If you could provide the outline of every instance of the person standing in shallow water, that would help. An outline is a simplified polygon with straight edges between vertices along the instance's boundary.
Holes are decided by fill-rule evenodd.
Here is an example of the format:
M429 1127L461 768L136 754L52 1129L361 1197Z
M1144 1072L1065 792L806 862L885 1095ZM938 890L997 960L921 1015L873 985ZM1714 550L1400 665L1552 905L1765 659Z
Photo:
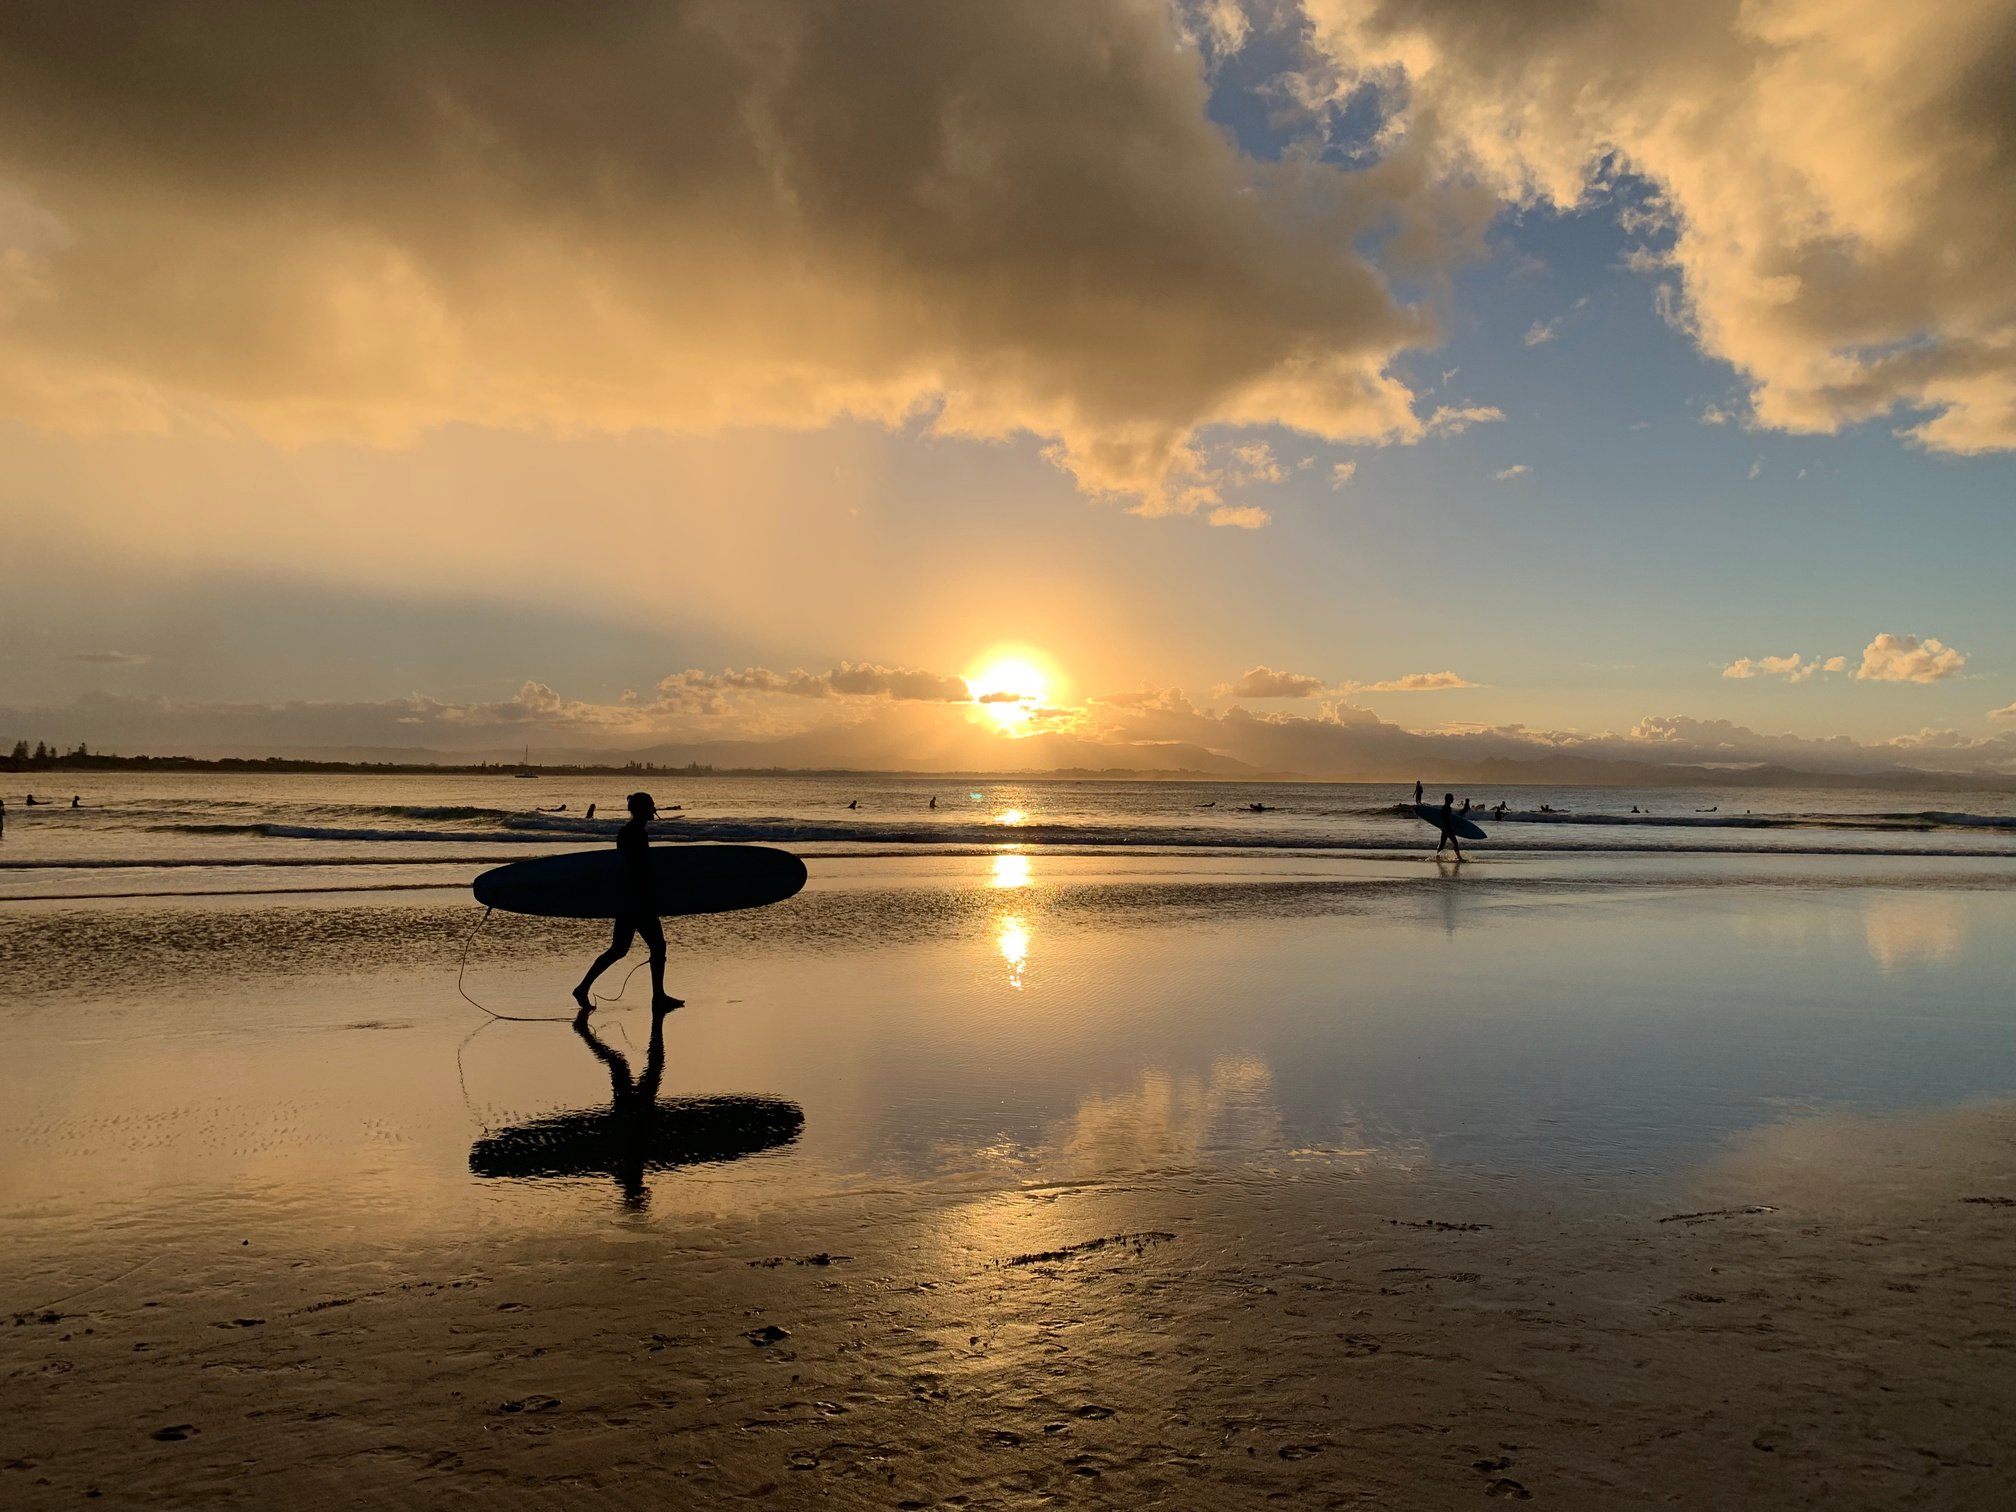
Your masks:
M621 828L616 843L623 872L637 902L635 911L615 917L612 943L591 965L573 994L583 1017L592 1012L595 1005L589 994L592 985L603 972L626 956L637 935L642 934L648 949L654 1013L661 1014L682 1005L683 1000L667 995L664 984L666 941L653 896L649 850L648 823L658 810L649 792L629 794L627 804L631 818Z
M1464 861L1455 827L1459 817L1454 809L1453 793L1445 793L1439 817L1441 836L1436 853L1439 858L1445 846L1454 846L1456 861Z

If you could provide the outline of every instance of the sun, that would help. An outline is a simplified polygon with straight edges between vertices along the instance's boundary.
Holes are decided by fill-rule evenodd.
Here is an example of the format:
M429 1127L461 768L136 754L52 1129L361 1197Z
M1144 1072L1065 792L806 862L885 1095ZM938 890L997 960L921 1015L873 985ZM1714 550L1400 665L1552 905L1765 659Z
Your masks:
M997 655L987 660L981 670L965 677L971 696L1000 729L1012 734L1023 730L1046 699L1050 680L1046 671L1027 655Z

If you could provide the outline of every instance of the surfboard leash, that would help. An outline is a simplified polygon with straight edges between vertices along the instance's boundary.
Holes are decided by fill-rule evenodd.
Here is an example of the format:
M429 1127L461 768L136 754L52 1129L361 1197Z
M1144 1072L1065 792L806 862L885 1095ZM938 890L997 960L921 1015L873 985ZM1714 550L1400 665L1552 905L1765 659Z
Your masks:
M457 985L458 993L469 1003L496 1020L518 1022L568 1021L573 1015L513 1015L496 1012L469 995L464 987L467 959L475 939L487 925L493 909L487 905L484 914L465 939L458 965Z
M464 999L494 1020L513 1022L571 1022L575 1014L547 1015L516 1015L500 1013L489 1008L468 994L464 985L468 956L476 938L486 926L494 909L486 905L484 914L465 939L458 964L457 991ZM597 1005L620 1001L637 972L650 962L648 955L646 960L638 962L625 977L622 985L613 997L595 997Z

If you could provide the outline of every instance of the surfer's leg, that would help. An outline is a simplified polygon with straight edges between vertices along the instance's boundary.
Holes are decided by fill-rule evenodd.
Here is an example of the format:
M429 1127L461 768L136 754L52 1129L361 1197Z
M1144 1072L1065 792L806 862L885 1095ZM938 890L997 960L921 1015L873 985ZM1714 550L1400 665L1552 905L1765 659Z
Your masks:
M647 946L653 991L653 1011L663 1011L682 1006L683 1000L669 995L665 989L664 980L667 946L660 919L654 917L647 920L640 920L639 925Z
M594 1005L588 994L591 986L602 973L627 955L636 932L634 924L627 919L619 918L614 922L611 946L597 957L572 995L584 1013L591 1010Z

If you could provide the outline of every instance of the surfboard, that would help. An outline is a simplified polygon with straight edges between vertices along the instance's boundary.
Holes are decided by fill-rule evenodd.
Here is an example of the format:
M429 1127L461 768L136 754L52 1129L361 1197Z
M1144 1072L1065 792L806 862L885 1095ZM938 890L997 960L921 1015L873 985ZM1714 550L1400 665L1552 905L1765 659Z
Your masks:
M808 877L804 863L796 855L770 846L689 844L649 849L654 911L660 917L726 912L763 906L790 898L802 889ZM517 861L482 873L472 884L476 901L503 911L550 917L610 918L639 911L635 895L615 847Z
M1413 805L1414 814L1439 832L1442 827L1442 812L1439 805L1424 804ZM1484 832L1468 819L1458 816L1453 823L1453 832L1458 838L1480 840L1487 838Z

